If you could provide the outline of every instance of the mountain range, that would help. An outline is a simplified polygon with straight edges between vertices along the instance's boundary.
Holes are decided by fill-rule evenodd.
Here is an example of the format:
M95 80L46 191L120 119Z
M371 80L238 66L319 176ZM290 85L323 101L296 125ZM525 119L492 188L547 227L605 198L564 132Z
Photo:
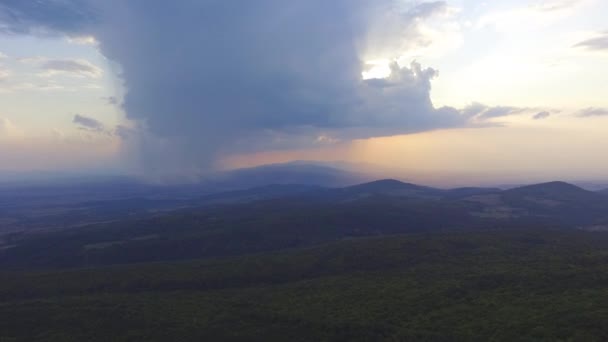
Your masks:
M283 340L305 341L452 340L522 340L606 340L607 267L608 191L593 192L562 181L509 188L473 188L441 189L389 179L368 181L359 175L320 166L276 165L222 174L193 185L147 185L126 178L69 183L0 188L0 316L0 340L20 341L193 340L230 341Z
M37 215L32 216L16 209L12 216L4 215L5 225L13 227L0 236L0 266L13 267L83 266L83 263L100 265L238 255L309 246L347 238L429 232L553 227L563 229L597 231L608 230L608 196L603 192L592 192L564 182L552 182L503 190L496 188L474 188L440 189L387 179L340 187L329 187L312 184L316 182L335 183L337 178L322 176L307 184L290 184L286 182L304 177L305 172L275 178L285 183L215 193L191 192L181 198L171 199L165 194L152 196L143 193L133 197L67 202L49 207L37 200L35 207L24 207ZM253 169L231 176L235 179L251 177L261 171ZM320 168L310 168L306 172L319 172ZM240 185L259 182L254 178ZM11 213L11 208L4 206L5 213Z
M46 183L13 183L0 185L0 234L28 230L54 230L132 218L143 218L147 216L182 209L234 204L282 198L323 203L355 201L378 197L439 202L443 207L449 202L466 208L470 215L490 219L543 218L557 218L570 224L591 225L604 224L603 215L605 207L603 194L608 196L608 190L593 192L562 182L556 182L519 187L503 191L499 188L472 187L451 189L442 189L408 183L390 179L374 181L371 175L336 168L328 165L294 162L229 171L209 175L192 184L148 184L131 177L76 177L71 181L67 178Z

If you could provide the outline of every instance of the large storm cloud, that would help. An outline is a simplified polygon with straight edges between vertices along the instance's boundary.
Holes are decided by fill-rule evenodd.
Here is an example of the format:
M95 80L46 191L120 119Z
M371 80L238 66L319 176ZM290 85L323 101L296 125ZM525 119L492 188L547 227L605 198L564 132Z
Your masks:
M430 98L431 82L437 71L414 63L402 67L393 62L389 78L363 80L361 74L368 58L396 58L404 48L417 44L429 44L418 33L418 22L446 10L444 2L425 2L414 5L394 0L268 0L246 1L224 0L52 0L40 1L0 0L0 29L6 34L70 35L93 35L99 43L100 51L110 60L118 64L126 91L123 104L127 116L142 128L138 140L138 154L145 165L169 172L210 169L217 158L227 153L273 148L285 148L344 140L409 133L465 125L469 116L451 108L434 108Z

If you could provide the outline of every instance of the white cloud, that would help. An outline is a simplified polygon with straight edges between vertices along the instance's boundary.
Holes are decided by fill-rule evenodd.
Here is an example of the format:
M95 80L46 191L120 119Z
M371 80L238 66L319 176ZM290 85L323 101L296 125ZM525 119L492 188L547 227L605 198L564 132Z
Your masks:
M328 135L326 135L322 134L324 135L319 135L316 140L317 143L322 144L334 144L340 142L340 140Z
M63 140L65 137L65 133L62 131L58 129L55 128L51 130L51 136L58 140Z
M29 57L18 57L7 62L11 69L4 68L0 64L0 93L15 93L25 91L77 91L84 90L95 91L103 88L103 85L98 80L105 74L101 68L84 59L54 59L42 56L33 56Z
M36 67L43 70L36 75L42 77L51 77L59 75L84 78L100 78L103 74L103 69L84 59L55 59L42 56L34 56L30 57L25 57L17 58L17 61L24 64Z
M379 21L371 25L362 55L366 62L385 60L385 67L394 59L402 59L405 64L410 62L412 58L421 56L430 57L439 57L463 44L462 29L458 16L461 10L450 6L444 1L435 1L433 2L422 2L410 7L398 8L380 17Z
M4 81L10 76L10 72L7 70L0 67L0 82Z
M588 1L582 0L559 0L555 1L542 1L523 7L514 8L506 10L490 12L480 17L476 26L480 30L488 27L492 27L501 32L525 32L530 29L547 26L554 23L559 20L571 15Z
M546 1L533 5L533 9L534 8L539 11L545 12L568 11L586 2L582 0L555 0L553 1Z
M39 67L44 71L38 74L40 77L52 77L57 75L61 75L75 77L100 78L103 74L103 70L97 66L83 59L51 59L43 62Z
M599 51L604 52L608 52L608 31L604 31L606 32L592 34L583 40L575 44L573 47L581 49L588 51L593 51L597 52Z
M71 36L73 37L68 37L67 40L70 44L83 45L88 45L97 46L99 43L95 37L91 36Z
M11 84L3 90L8 92L29 91L75 91L75 88L69 88L54 82L39 82L35 83L29 82L20 82Z
M23 132L7 118L0 117L0 139L5 138L12 138L19 137L23 135Z
M48 60L48 58L40 56L32 56L28 57L20 57L16 58L17 61L24 64L31 65L36 65Z

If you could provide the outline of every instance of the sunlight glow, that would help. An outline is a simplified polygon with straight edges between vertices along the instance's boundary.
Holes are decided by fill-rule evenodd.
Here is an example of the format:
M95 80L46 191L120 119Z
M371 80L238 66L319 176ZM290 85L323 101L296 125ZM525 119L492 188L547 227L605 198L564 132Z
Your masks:
M365 62L365 68L362 73L362 77L364 80L371 79L381 79L389 77L391 73L390 65L391 61L387 59L383 59L379 60L373 60Z

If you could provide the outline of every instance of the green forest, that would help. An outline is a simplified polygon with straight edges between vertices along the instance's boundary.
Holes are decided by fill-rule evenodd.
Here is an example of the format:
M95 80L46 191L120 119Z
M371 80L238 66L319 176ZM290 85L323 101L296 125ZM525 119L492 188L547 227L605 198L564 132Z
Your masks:
M608 237L602 234L559 229L473 231L446 233L419 233L381 237L352 238L310 247L258 254L176 262L164 262L88 268L5 272L0 274L0 341L406 341L434 340L439 341L526 341L602 341L608 338Z

